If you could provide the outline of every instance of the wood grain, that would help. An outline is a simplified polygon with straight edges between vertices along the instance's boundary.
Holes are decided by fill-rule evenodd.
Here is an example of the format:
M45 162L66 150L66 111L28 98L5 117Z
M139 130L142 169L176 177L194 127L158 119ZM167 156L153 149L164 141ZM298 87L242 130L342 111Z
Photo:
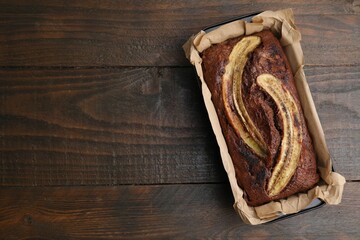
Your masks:
M2 186L77 185L100 185L225 182L226 178L220 159L218 150L200 94L194 72L192 68L151 68L67 69L25 69L20 70L0 69L0 182ZM349 180L360 180L359 169L359 106L360 72L358 67L306 67L306 72L337 170Z
M1 118L1 140L2 185L38 185L131 184L187 182L217 182L225 179L216 143L202 101L194 73L192 69L166 69L147 68L127 69L107 69L15 70L4 70L0 72Z
M243 1L235 0L223 1L123 0L50 1L38 0L0 0L0 239L272 239L360 239L358 228L360 220L360 125L360 44L360 1L344 0L293 1L277 0ZM246 13L287 8L293 8L296 22L302 34L302 45L305 56L305 70L336 170L347 178L342 203L338 206L330 206L273 224L253 227L245 225L232 208L233 198L193 70L184 56L181 46L193 34L205 27Z
M325 206L317 210L275 223L255 227L244 224L232 208L233 198L228 184L198 184L151 186L88 187L51 187L21 188L0 188L0 239L7 239L100 239L178 239L191 238L232 239L247 238L258 239L283 238L287 236L297 239L359 239L358 224L360 220L360 183L347 183L342 203L336 206Z
M181 47L190 36L205 27L247 13L270 9L274 10L290 7L294 9L297 24L303 35L303 47L306 58L306 63L312 65L348 65L360 64L359 31L360 19L358 7L350 1L310 1L305 4L301 1L290 3L286 1L259 1L243 2L235 0L229 1L225 4L220 1L103 1L50 1L15 1L0 1L0 66L183 66L189 66Z
M360 137L360 105L360 65L353 67L309 67L305 68L306 75L323 128L331 156L334 162L334 168L342 173L350 180L360 180L360 169L359 165L360 159L360 147L359 143Z

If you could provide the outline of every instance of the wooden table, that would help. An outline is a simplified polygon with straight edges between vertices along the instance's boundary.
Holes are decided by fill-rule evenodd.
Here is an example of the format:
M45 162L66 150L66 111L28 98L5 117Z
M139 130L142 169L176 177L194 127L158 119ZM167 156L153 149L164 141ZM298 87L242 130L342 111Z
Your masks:
M359 239L360 209L360 18L360 1L354 1L278 1L153 1L70 1L0 0L0 239L38 238L45 239L109 239L128 238L133 239L216 238L295 239ZM298 27L302 33L302 44L306 60L305 71L323 127L336 170L345 176L347 181L341 206L330 206L280 222L256 227L245 225L232 209L233 200L227 178L222 166L218 150L197 85L195 73L184 56L181 46L189 36L204 27L248 12L293 7Z

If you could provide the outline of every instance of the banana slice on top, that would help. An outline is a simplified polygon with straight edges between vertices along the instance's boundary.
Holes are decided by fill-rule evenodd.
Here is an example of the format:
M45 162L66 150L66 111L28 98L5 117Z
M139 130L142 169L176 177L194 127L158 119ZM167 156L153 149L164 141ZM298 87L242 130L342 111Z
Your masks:
M267 189L269 196L274 196L280 193L285 187L288 184L296 170L301 151L302 141L302 126L300 122L300 113L295 101L291 94L287 89L283 87L282 82L274 76L270 74L263 74L257 77L257 84L263 88L274 100L279 110L279 112L282 118L283 126L283 133L278 161L273 170L269 180Z
M252 36L244 38L235 45L229 57L229 62L225 68L225 72L223 76L222 87L222 96L225 107L225 111L230 123L235 130L237 134L255 153L261 157L266 157L267 148L264 140L248 114L242 99L242 80L244 68L248 58L248 54L250 53L259 46L261 42L261 38L256 36ZM236 112L232 109L231 102L235 106Z

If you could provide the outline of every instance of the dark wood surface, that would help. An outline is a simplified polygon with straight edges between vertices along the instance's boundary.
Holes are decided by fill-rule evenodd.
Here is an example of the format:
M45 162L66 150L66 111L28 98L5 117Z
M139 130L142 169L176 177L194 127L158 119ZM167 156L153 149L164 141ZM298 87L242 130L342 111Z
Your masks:
M0 239L119 239L230 238L279 239L359 239L360 211L359 207L360 167L360 1L354 1L255 1L34 1L0 1ZM348 181L341 206L330 206L277 223L254 227L243 224L232 208L233 199L192 68L185 58L181 46L188 37L204 27L245 13L293 7L296 22L302 33L302 44L305 56L305 72L323 127L336 170L345 176Z
M360 64L360 48L358 41L360 20L358 3L344 0L334 1L299 1L289 4L284 1L240 1L236 0L226 1L196 1L190 0L177 2L172 0L162 1L153 0L147 1L101 1L101 5L98 1L4 1L0 1L0 41L4 50L0 57L0 65L5 66L189 66L188 62L185 58L181 47L191 34L196 33L205 26L211 25L246 13L288 7L294 8L296 16L296 22L301 30L304 42L303 47L307 64L315 65ZM320 49L323 54L317 54Z
M117 239L121 238L136 239L192 239L196 238L227 239L267 239L271 238L282 239L358 239L360 235L358 231L359 221L360 189L360 183L347 183L343 200L340 206L325 206L318 210L290 218L286 220L260 226L249 226L242 223L232 207L233 201L229 184L191 184L131 186L101 187L103 186L81 187L2 188L0 198L0 223L2 227L0 234L0 239L23 239L30 236L45 239L84 239L88 238L101 239Z

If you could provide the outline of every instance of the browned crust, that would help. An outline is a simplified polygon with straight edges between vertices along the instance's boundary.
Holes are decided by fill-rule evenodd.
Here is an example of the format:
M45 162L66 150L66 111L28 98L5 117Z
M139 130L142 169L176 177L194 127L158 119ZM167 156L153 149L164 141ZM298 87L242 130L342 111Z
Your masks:
M241 37L231 39L219 44L213 45L202 53L204 78L212 94L212 100L215 106L220 122L221 127L227 143L230 155L232 157L239 186L245 191L245 198L249 205L253 206L257 206L273 200L287 197L298 192L303 192L314 186L318 182L319 178L317 171L315 154L302 112L300 114L303 127L302 148L300 157L296 171L289 183L280 194L271 198L266 193L267 182L271 175L272 169L276 165L277 154L281 140L282 132L281 117L275 104L269 95L262 91L256 84L256 79L260 74L269 73L280 79L285 87L290 91L294 98L299 109L301 108L292 73L288 61L278 40L270 31L264 31L253 35L261 37L262 43L254 52L249 55L249 59L245 67L243 77L243 86L244 91L243 100L250 116L261 133L268 147L269 155L267 159L261 159L252 152L237 135L226 117L221 96L221 82L230 53L235 44L243 38Z

